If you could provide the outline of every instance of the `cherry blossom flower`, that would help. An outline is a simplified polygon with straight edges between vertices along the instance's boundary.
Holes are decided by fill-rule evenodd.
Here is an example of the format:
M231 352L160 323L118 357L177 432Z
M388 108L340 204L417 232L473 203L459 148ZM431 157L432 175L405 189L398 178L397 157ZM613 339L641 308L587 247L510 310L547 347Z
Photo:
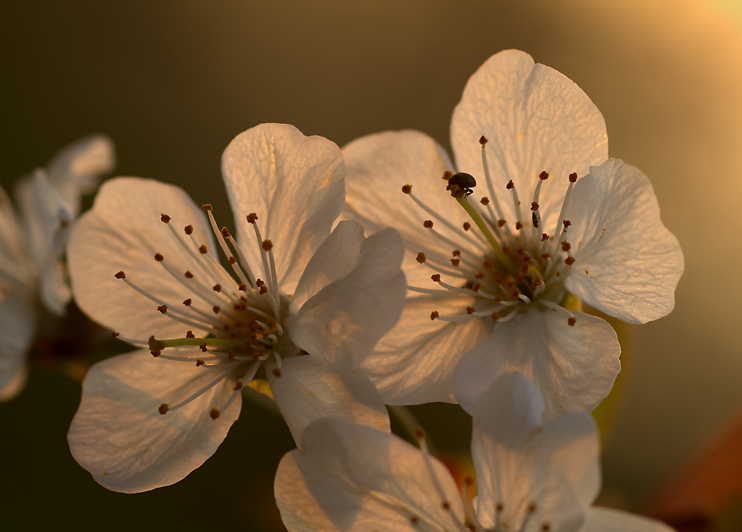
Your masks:
M284 522L290 532L442 531L451 532L477 531L504 532L671 532L670 528L658 522L618 511L591 507L600 487L598 436L590 416L585 413L568 413L547 423L541 423L545 408L543 400L534 384L521 374L509 374L500 377L475 401L473 411L472 453L478 484L478 496L471 502L474 479L466 479L462 494L445 466L428 452L422 430L418 433L421 449L416 448L394 435L337 419L321 419L308 427L304 435L304 449L289 452L279 464L275 484L276 500Z
M139 492L178 482L214 453L241 411L242 388L257 377L268 380L276 402L299 446L304 426L321 416L334 415L388 430L386 410L376 390L358 364L400 316L406 287L400 264L404 253L401 238L394 229L386 229L365 238L360 224L345 221L329 232L344 203L344 165L339 147L322 137L306 137L290 125L264 124L237 136L223 154L222 167L238 234L218 226L212 206L198 208L179 187L139 178L117 178L102 186L92 210L80 219L71 238L69 257L74 294L81 309L121 339L147 348L93 365L83 384L82 402L67 436L74 457L99 483L114 491ZM225 254L230 267L220 265L216 246Z
M574 83L552 68L537 64L524 52L506 51L493 56L472 76L454 113L451 128L456 168L436 141L417 131L386 132L357 139L343 149L348 172L346 218L360 220L368 230L391 224L401 231L408 252L403 266L410 290L401 320L363 363L388 404L411 404L454 399L468 405L500 374L516 371L528 375L545 394L548 415L592 409L608 394L619 370L620 347L612 328L603 320L581 312L578 297L600 310L634 324L664 317L674 307L674 290L683 269L683 257L676 239L662 224L651 184L640 171L608 156L605 123L597 108Z
M21 179L15 190L16 210L5 192L0 188L0 334L4 338L0 350L0 400L10 399L22 389L26 376L26 353L36 333L40 313L45 309L57 317L64 314L71 297L63 254L69 229L80 209L80 196L94 191L101 174L111 171L114 165L114 152L112 142L103 135L95 135L80 140L59 152L44 169L38 169L31 175Z

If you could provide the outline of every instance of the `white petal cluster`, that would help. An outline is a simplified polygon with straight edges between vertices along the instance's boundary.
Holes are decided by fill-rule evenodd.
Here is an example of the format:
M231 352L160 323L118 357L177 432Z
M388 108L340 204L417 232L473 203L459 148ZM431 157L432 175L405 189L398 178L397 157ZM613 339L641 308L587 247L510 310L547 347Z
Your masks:
M299 446L303 430L312 420L329 415L388 430L385 407L369 378L357 367L379 338L397 322L403 303L406 282L400 268L403 252L401 237L391 228L365 238L360 224L343 221L330 231L344 203L344 167L339 147L322 137L306 137L290 125L265 124L242 133L226 148L221 165L235 218L236 237L226 228L219 229L211 205L200 208L178 187L140 178L117 178L102 185L93 208L80 219L69 245L69 262L75 297L81 309L96 321L112 329L120 339L149 348L93 365L83 384L83 399L68 434L72 455L103 485L115 491L139 492L178 482L213 454L240 413L243 389L256 377L268 380L273 397ZM220 265L217 245L223 250L231 271Z
M609 323L580 311L571 293L599 310L632 323L643 323L666 315L674 307L674 289L683 270L683 257L676 238L663 226L650 182L638 169L608 157L605 124L597 108L573 82L552 68L537 64L524 52L504 51L490 58L470 79L452 118L451 135L456 166L433 139L414 131L386 132L358 139L343 149L349 176L346 215L372 229L391 223L401 231L408 251L404 265L410 291L400 323L382 339L363 365L387 402L395 405L457 400L467 407L502 373L519 372L528 376L544 393L549 417L565 412L591 410L609 393L619 369L620 345ZM452 184L470 184L471 199L451 188Z
M0 346L0 400L9 399L19 392L25 382L25 356L36 332L38 317L43 307L55 316L63 315L71 298L69 283L63 257L69 231L80 209L81 196L94 191L100 175L111 171L115 161L113 143L106 136L96 135L78 141L59 152L44 169L40 168L18 182L15 190L16 210L4 190L0 189L0 335L4 339Z
M617 511L591 507L600 487L598 438L591 417L584 413L569 413L549 422L542 422L545 410L544 402L534 384L521 374L507 374L497 379L475 402L473 409L472 455L476 472L478 493L474 501L470 500L472 486L470 481L462 494L444 465L429 454L424 444L418 449L394 435L337 419L316 420L305 432L303 450L292 451L282 459L276 475L275 496L284 522L290 532L444 531L449 532L479 531L500 532L670 532L670 528L658 522Z

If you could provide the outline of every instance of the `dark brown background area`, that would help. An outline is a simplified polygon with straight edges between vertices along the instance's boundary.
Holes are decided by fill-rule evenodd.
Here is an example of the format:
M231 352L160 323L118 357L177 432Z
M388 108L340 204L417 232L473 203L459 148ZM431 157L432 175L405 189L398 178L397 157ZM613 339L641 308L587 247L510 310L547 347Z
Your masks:
M261 122L289 122L308 134L323 135L342 145L359 136L387 129L413 128L427 132L447 147L450 115L469 76L486 58L504 48L520 48L575 80L603 112L608 128L611 154L640 168L653 180L666 225L680 238L688 264L677 294L677 311L659 322L632 329L633 346L620 413L604 453L605 499L637 509L689 451L742 403L742 351L739 338L740 264L739 225L739 157L742 145L742 22L738 12L698 0L533 1L333 0L256 2L252 1L132 0L125 2L27 0L2 4L0 112L1 179L4 187L46 161L63 145L92 132L105 132L116 142L119 162L115 174L151 177L183 186L197 202L212 202L226 223L228 206L219 170L221 152L236 134ZM33 530L45 525L82 530L281 529L272 498L272 480L279 458L294 445L283 423L246 406L226 441L205 465L175 486L133 496L112 493L97 485L70 457L65 433L79 401L79 385L50 370L33 368L27 389L14 401L0 405L0 529ZM468 422L455 407L435 405L418 412L433 440L445 449L468 443Z

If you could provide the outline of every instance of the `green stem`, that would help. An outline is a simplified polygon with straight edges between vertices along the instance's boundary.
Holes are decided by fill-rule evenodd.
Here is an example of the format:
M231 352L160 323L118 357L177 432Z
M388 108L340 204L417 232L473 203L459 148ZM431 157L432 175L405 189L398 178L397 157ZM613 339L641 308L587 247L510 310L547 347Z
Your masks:
M486 223L478 212L468 201L467 196L463 196L456 199L469 215L475 223L490 244L499 259L508 270L515 271L515 267L511 260L505 254L495 237L490 230Z

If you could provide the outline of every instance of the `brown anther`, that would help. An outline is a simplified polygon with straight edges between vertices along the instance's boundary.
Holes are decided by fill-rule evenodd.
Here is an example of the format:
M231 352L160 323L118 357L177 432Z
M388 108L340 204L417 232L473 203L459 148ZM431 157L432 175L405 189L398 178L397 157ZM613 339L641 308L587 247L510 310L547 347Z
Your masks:
M501 512L504 508L503 504L501 503L497 503L495 508L497 512Z
M491 269L493 267L492 263L486 260L483 263L483 268L487 269Z
M186 332L186 338L195 338L195 336L193 332L189 330L189 331Z
M117 332L112 332L111 335L112 338L115 338L119 336L121 334Z
M166 314L168 309L167 305L161 305L157 307L157 310L163 314Z
M543 253L541 256L541 258L545 260L551 257L552 256L548 253Z
M448 181L453 176L453 172L449 171L445 171L443 174L443 179Z
M272 249L273 245L271 240L267 239L262 242L261 246L264 251L268 252Z
M190 271L186 271L184 275L186 278L190 279L194 277L194 276Z
M481 284L479 283L474 283L471 288L474 292L478 292L481 288Z
M260 359L261 355L262 354L258 351L255 351L250 355L253 360L257 360Z
M498 295L499 296L495 296L494 301L495 304L498 304L502 302L503 300L503 298L502 297Z
M570 243L566 241L562 241L561 244L562 251L566 252L570 250L571 249L571 245Z
M402 192L405 194L411 194L412 189L412 185L407 184L402 187Z
M506 256L511 254L511 249L507 246L503 246L502 249L503 252Z
M432 280L437 283L441 281L441 275L439 274L433 274L431 277Z
M541 241L544 241L549 240L549 235L545 233L542 233L542 236Z
M569 176L569 180L571 183L575 183L577 180L577 173L571 173Z
M470 306L469 306L467 307L466 308L467 314L473 314L475 312L475 308Z
M203 351L201 352L208 352L207 345L205 342L204 344L200 344L198 347Z
M469 222L465 222L464 221L463 226L464 231L469 231L471 227L471 224Z
M165 415L169 410L169 405L166 403L162 403L158 408L158 410L161 415Z
M549 175L546 171L542 171L539 175L539 177L541 180L545 180L548 179Z
M430 315L431 320L434 320L440 316L439 312L437 311L432 311Z
M416 261L422 264L426 262L426 256L424 252L419 252L416 257Z
M203 207L202 208L207 211L213 211L213 208L211 204L205 204L201 206Z
M566 232L569 226L572 226L571 221L567 220L563 220L564 231Z
M282 372L280 368L276 367L274 369L273 367L272 373L275 377L279 378L282 376Z
M199 248L199 252L202 254L206 254L208 251L208 249L206 245L201 245Z
M491 318L493 322L497 322L501 317L498 312L494 311L491 316Z
M240 283L238 286L238 290L241 291L246 292L247 288L247 287L244 283Z
M550 523L546 522L542 524L541 529L542 532L549 532L551 529Z
M480 199L480 203L485 206L487 206L488 205L490 201L488 197L485 196Z
M166 347L164 342L155 339L154 334L148 338L148 346L150 349L151 353L155 358L161 354L161 350Z
M572 327L574 327L576 323L576 318L572 317L571 316L568 320L568 325Z
M212 420L216 420L220 415L220 411L216 408L212 408L209 414Z
M120 271L116 273L114 277L117 279L125 279L126 277L126 275L124 271Z
M564 262L567 266L571 266L577 260L573 257L567 257L564 261Z
M539 208L539 204L536 202L532 202L531 206L531 210L533 211L537 211Z
M248 214L246 217L247 222L251 224L255 224L258 219L258 218L257 214L253 212L253 213Z
M457 258L454 258L450 259L451 263L454 267L458 267L460 264L461 260Z
M221 292L222 287L221 286L221 285L217 283L212 288L213 291L217 292Z
M503 219L499 219L497 223L498 227L500 227L500 228L506 225L506 220Z
M514 184L512 180L511 180L507 183L506 188L509 190L514 188Z
M480 271L474 276L475 278L480 280L484 278L484 273Z
M231 265L234 265L237 261L237 260L234 256L230 256L228 259L228 263Z
M433 226L434 225L432 220L425 220L423 224L424 227L427 228L432 228Z
M488 141L488 139L486 137L482 136L480 136L479 142L483 147Z
M200 359L197 359L196 364L197 368L198 367L205 364L205 361Z
M517 221L515 225L516 230L519 230L523 228L523 224L519 221Z
M414 429L413 434L414 432L414 437L419 440L425 439L426 437L426 433L424 429L417 427L419 428Z
M536 504L534 503L530 503L527 509L528 513L532 513L536 512L537 508Z
M256 278L256 286L261 287L265 285L265 282L258 278L257 280Z
M215 314L218 314L220 311L220 306L216 305L215 304L212 308L212 309Z
M237 381L234 386L233 390L237 391L242 389L243 385L242 381Z
M188 225L184 227L184 231L186 235L190 235L192 234L194 230L192 225Z
M446 501L443 501L441 504L441 505L443 509L448 511L450 508L450 503Z
M532 288L535 288L541 285L542 283L541 279L537 278L533 279L532 278L531 284Z
M189 298L183 301L183 305L188 306L190 306L192 303L192 299Z
M457 249L456 249L452 251L452 255L455 257L460 257L461 255L461 251Z
M266 294L268 290L266 286L264 285L259 287L259 294L262 295Z
M228 359L232 359L236 358L237 355L235 351L230 350L228 354Z
M165 214L161 214L161 220L162 222L167 224L168 223L171 221L171 217L169 215Z

